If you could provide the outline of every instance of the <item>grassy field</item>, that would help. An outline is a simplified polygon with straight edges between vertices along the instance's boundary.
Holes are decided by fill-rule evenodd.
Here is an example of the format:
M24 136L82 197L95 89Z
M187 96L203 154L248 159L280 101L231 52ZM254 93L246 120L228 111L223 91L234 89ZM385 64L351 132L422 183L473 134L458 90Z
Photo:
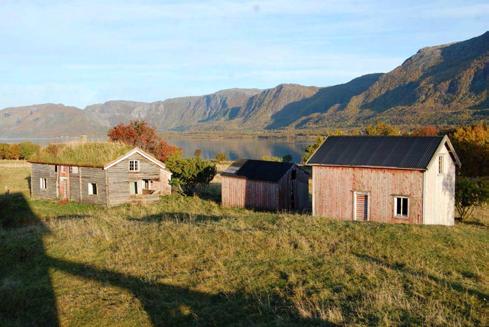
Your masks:
M147 206L123 206L109 209L94 206L29 200L27 182L29 168L25 165L0 168L0 193L10 190L10 194L0 194L0 214L12 224L0 230L0 326L36 326L61 325L65 326L224 325L461 325L489 325L489 209L480 210L472 221L451 227L395 225L343 222L303 215L278 214L221 208L217 202L218 184L201 197L184 197L176 195L162 198L159 203Z

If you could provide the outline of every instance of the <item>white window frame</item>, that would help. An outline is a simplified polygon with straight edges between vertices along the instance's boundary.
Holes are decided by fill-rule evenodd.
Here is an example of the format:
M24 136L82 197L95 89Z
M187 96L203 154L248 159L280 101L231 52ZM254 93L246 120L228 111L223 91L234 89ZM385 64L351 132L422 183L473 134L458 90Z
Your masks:
M140 161L138 160L129 160L128 168L130 172L139 172L140 170ZM131 163L133 168L132 170L131 168Z
M97 184L95 183L90 183L89 181L88 186L88 195L98 195L98 191Z
M69 168L69 172L73 174L78 174L79 172L79 167L75 166L70 166Z
M354 221L358 221L357 216L356 205L357 207L357 195L366 195L367 197L367 220L365 221L370 221L370 200L371 202L370 192L353 191L353 219ZM359 221L364 221L363 219Z
M394 213L393 213L395 218L406 219L410 218L409 217L410 210L409 209L410 205L410 201L409 197L405 196L400 196L400 195L398 196L394 196ZM407 199L407 215L402 215L403 208L402 207L402 199ZM397 199L401 199L401 214L398 214L397 211Z
M438 175L443 175L445 172L445 160L444 155L439 155L438 158Z
M138 180L139 181L130 181L129 184L129 190L130 195L139 195L143 194L143 188L144 186L142 182ZM135 191L136 192L132 193L131 185L135 185Z
M43 190L47 190L47 180L46 178L42 178L41 176L40 181L40 189Z

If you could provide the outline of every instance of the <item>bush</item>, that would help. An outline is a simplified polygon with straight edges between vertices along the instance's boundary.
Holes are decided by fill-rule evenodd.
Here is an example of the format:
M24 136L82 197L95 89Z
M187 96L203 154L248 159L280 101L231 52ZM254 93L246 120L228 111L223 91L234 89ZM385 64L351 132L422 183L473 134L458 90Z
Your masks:
M179 189L181 193L190 194L194 194L198 186L206 185L210 183L216 175L217 171L215 164L210 161L201 159L197 157L186 159L178 155L170 157L165 163L167 168L173 173L171 182L173 186Z
M321 145L324 140L324 137L317 137L314 144L308 145L305 150L305 152L302 158L302 162L305 163L306 163L319 146Z
M24 142L19 144L20 148L20 158L26 160L30 158L33 154L40 150L40 146L31 142Z
M393 126L383 122L379 121L378 121L373 125L368 125L365 129L364 133L367 135L372 136L397 136L401 134L400 130Z
M456 207L458 212L461 219L464 220L470 217L476 207L480 207L481 206L489 201L489 180L481 178L477 178L459 177L456 182L456 192L455 197Z

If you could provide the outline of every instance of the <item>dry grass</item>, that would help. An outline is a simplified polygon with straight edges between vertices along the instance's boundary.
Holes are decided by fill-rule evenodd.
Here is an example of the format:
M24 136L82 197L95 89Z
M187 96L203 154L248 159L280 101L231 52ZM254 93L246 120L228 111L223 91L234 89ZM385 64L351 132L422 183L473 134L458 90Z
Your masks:
M97 143L75 143L51 145L42 149L30 158L30 161L55 164L61 164L82 165L102 167L106 164L125 154L133 148L123 143L105 142L99 142Z
M63 325L106 325L129 326L154 325L307 325L330 324L357 325L488 325L489 266L489 222L487 211L483 210L477 224L458 224L453 227L393 225L341 222L304 215L279 214L222 208L219 204L196 197L170 196L151 206L124 206L110 209L76 204L59 205L52 202L26 201L27 212L19 210L12 214L28 215L30 211L35 224L20 228L0 230L0 320L3 325L30 325L34 319L41 326L57 321Z

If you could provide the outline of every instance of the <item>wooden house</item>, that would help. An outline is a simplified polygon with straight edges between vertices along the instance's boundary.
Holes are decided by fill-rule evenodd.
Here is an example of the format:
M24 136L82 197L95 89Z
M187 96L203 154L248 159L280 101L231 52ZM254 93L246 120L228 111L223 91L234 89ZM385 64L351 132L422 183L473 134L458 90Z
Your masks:
M223 206L232 207L241 207L265 210L294 210L301 211L307 208L309 196L308 185L308 175L296 165L292 163L277 162L257 160L238 160L222 173L222 202Z
M137 148L127 151L127 146L124 155L119 151L109 151L99 144L83 144L78 146L67 146L54 156L36 156L30 161L32 166L31 183L31 194L34 199L54 199L112 206L130 202L149 202L158 200L160 195L171 194L170 180L172 175L163 163L141 149ZM78 150L89 153L81 159L75 160L64 153L76 154Z
M461 164L448 137L406 137L372 136L332 136L327 138L306 163L312 167L313 215L324 216L345 220L365 220L392 223L399 223L454 225L456 169Z

